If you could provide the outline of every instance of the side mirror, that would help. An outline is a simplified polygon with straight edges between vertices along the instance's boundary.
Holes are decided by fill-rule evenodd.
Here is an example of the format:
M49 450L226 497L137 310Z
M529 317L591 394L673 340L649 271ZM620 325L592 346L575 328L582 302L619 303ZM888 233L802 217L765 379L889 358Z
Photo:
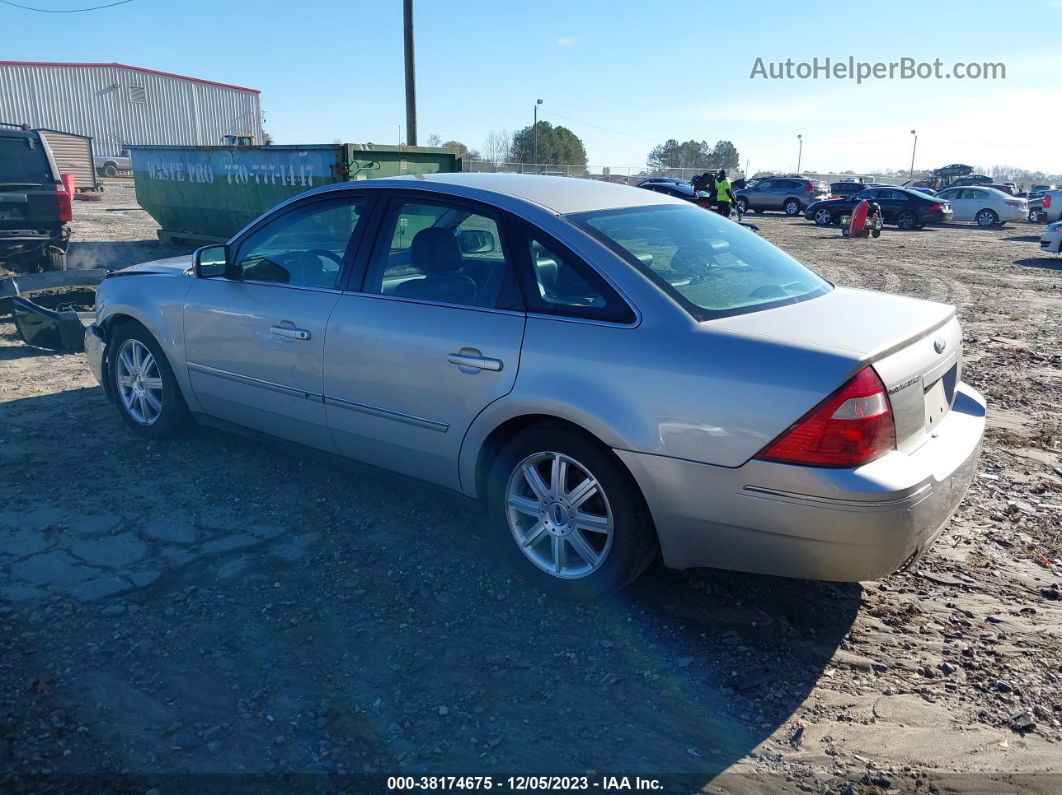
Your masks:
M472 254L489 253L494 251L496 247L496 241L494 236L491 232L484 230L469 229L460 231L458 237L458 241L462 254Z
M228 259L228 248L226 244L202 246L193 252L193 264L196 276L200 278L214 278L220 276L229 276Z

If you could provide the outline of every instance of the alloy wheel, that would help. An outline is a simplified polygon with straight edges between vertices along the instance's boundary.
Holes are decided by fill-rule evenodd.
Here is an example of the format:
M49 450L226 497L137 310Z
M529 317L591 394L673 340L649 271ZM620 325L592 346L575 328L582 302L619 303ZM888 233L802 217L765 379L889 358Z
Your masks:
M126 412L136 423L146 426L154 424L161 414L163 406L163 384L162 375L154 355L146 345L139 340L131 338L123 341L115 359L115 383L119 397Z
M505 490L506 512L510 530L520 550L536 567L553 576L564 579L576 579L588 576L604 564L612 545L614 534L614 522L610 506L602 485L586 466L570 456L555 452L537 452L523 459L513 470Z
M815 222L819 225L829 225L832 221L831 213L828 209L822 208L815 212L814 217Z

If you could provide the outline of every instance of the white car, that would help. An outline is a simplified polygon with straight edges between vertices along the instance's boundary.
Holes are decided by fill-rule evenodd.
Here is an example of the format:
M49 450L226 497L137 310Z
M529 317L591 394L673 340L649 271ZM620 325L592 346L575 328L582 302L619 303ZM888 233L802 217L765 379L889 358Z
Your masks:
M1062 253L1062 221L1058 221L1047 226L1040 240L1040 246L1042 251L1048 253Z
M995 188L963 186L948 188L937 193L936 199L950 202L954 221L973 221L983 227L989 227L1011 221L1025 220L1028 215L1028 203L1025 199L1013 197Z

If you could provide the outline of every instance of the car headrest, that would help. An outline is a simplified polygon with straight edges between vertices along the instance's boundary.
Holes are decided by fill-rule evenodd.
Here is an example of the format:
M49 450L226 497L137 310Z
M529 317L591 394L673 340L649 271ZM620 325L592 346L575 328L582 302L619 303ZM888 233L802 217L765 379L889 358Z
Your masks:
M414 267L428 275L443 275L452 273L460 269L463 264L460 247L457 240L451 231L436 226L420 230L414 237L411 246L411 260Z

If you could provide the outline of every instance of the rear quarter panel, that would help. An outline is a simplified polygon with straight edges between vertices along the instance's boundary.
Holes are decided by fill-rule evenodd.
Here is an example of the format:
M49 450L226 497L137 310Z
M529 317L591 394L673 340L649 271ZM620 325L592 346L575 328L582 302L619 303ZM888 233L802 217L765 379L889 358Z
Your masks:
M468 431L461 453L461 484L466 493L474 497L478 454L489 433L507 420L529 414L542 414L567 420L585 429L611 448L667 456L728 467L740 466L846 379L859 361L844 353L728 334L690 321L682 331L666 324L627 328L530 317L526 328L520 370L512 393L481 412Z

